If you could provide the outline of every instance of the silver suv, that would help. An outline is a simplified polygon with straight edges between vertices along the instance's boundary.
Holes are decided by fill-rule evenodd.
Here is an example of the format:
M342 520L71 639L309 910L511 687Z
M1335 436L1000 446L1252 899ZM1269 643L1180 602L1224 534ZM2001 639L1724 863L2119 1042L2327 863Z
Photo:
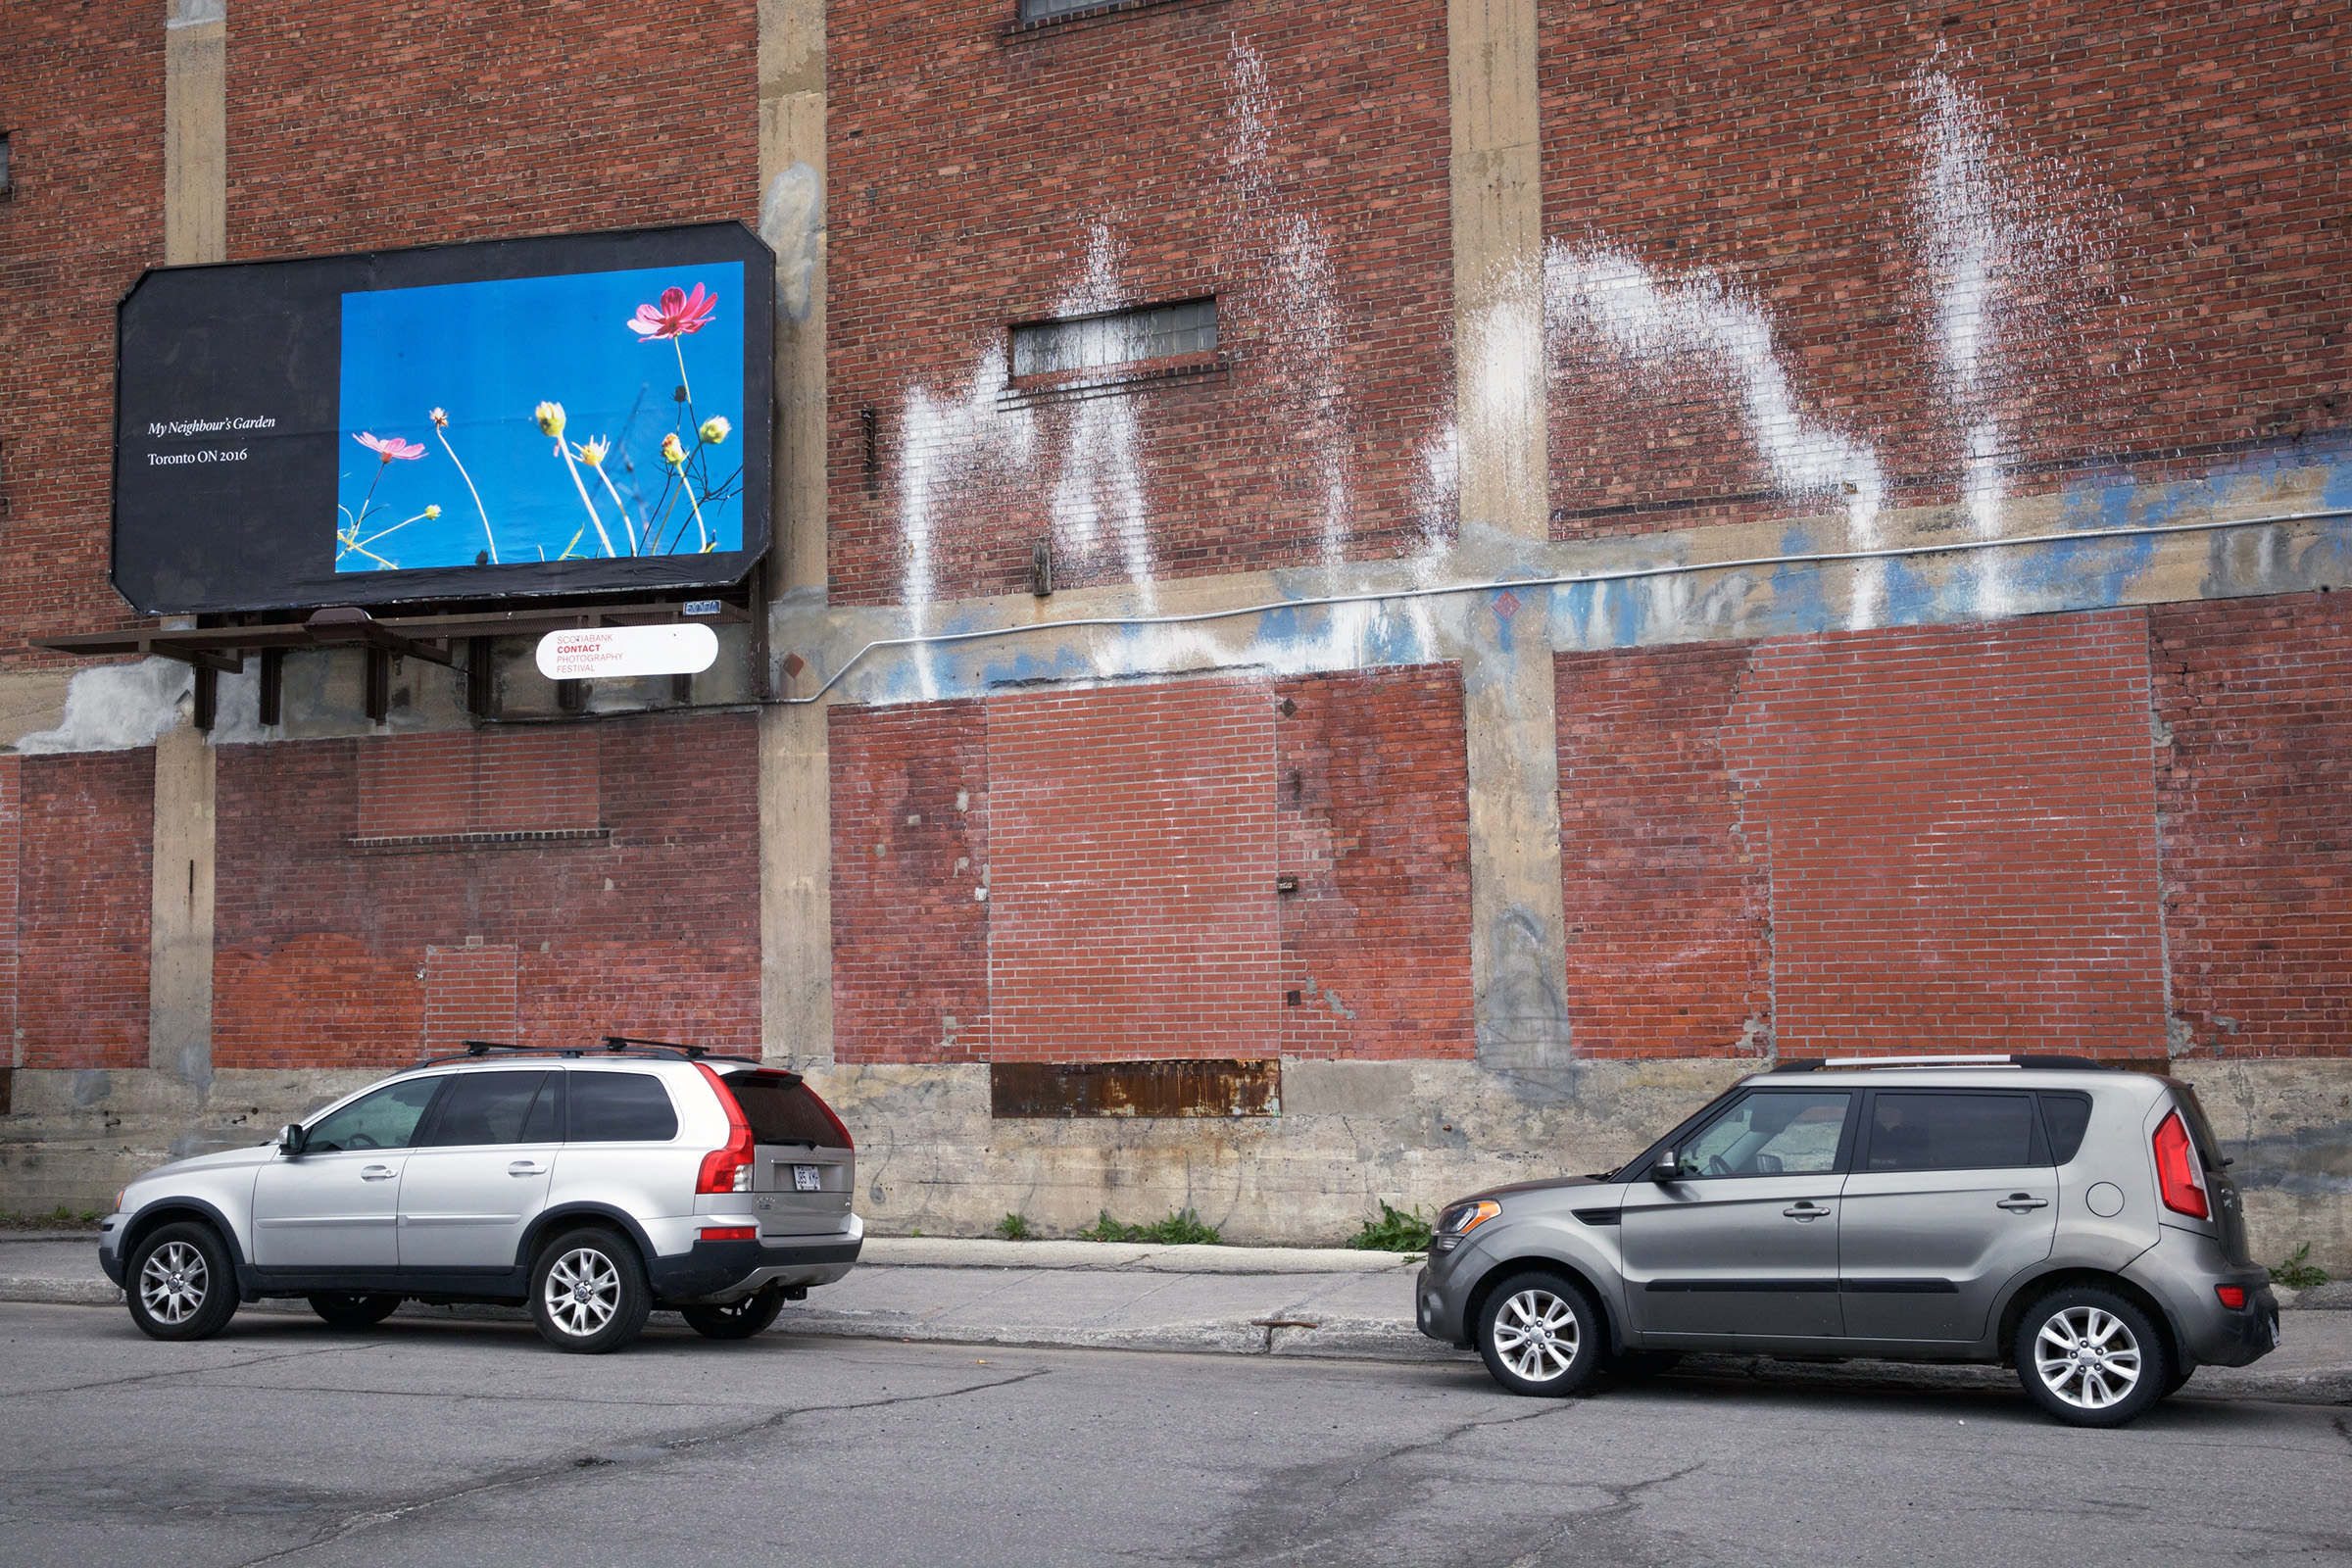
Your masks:
M846 1276L861 1250L863 1225L853 1211L854 1143L838 1117L797 1075L694 1048L612 1038L599 1049L538 1051L478 1042L346 1098L265 1145L176 1161L133 1180L102 1226L100 1259L141 1330L157 1339L197 1340L219 1332L242 1301L304 1297L327 1323L353 1328L380 1321L404 1300L528 1303L543 1338L561 1349L593 1353L616 1349L638 1335L654 1306L673 1307L710 1339L745 1339L773 1323L782 1301Z
M2265 1270L2249 1262L2239 1197L2191 1088L2175 1080L2063 1056L2012 1055L1790 1061L1742 1081L1619 1171L1498 1187L1446 1205L1415 1295L1422 1333L1478 1348L1494 1379L1517 1394L1567 1395L1603 1370L1659 1371L1687 1351L2014 1364L2027 1393L2052 1417L2079 1426L2120 1426L2181 1386L2199 1364L2246 1365L2278 1347L2279 1319Z

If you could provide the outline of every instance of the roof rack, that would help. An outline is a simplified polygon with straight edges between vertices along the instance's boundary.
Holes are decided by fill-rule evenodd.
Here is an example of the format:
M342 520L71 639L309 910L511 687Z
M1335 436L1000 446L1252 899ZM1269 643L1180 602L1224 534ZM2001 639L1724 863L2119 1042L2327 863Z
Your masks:
M1798 1058L1782 1061L1769 1070L1777 1074L1824 1070L1927 1069L1964 1067L2005 1067L2030 1070L2118 1070L2110 1063L2077 1055L2045 1054L1958 1054L1930 1055L1853 1056L1835 1058Z
M598 1054L663 1058L696 1061L722 1061L763 1066L760 1058L711 1053L706 1048L614 1035L604 1037ZM464 1040L462 1053L427 1058L415 1064L419 1067L483 1057L491 1054L521 1055L554 1055L566 1058L584 1057L597 1048L570 1046L535 1046L484 1040Z

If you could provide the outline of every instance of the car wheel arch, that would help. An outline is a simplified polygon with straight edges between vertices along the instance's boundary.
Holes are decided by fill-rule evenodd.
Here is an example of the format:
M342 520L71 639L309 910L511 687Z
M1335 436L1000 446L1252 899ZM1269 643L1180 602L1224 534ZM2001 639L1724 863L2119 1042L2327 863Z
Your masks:
M1464 1325L1476 1325L1487 1299L1503 1281L1519 1273L1538 1272L1552 1274L1586 1295L1592 1302L1606 1327L1611 1354L1624 1350L1627 1342L1625 1328L1606 1294L1587 1272L1568 1261L1552 1255L1520 1255L1497 1261L1483 1273L1464 1300Z
M518 1246L515 1266L528 1270L548 1242L565 1230L598 1226L615 1231L634 1246L642 1262L649 1264L659 1254L647 1234L633 1218L618 1208L595 1202L574 1202L552 1208L535 1217Z
M2058 1292L2077 1287L2108 1291L2133 1303L2149 1316L2164 1341L2163 1348L2171 1365L2183 1365L2183 1340L2179 1326L2158 1297L2119 1273L2093 1268L2058 1268L2030 1278L2015 1287L2001 1309L1994 1350L2001 1364L2015 1365L2017 1338L2027 1314L2041 1300Z
M139 1211L125 1226L118 1254L126 1266L137 1247L157 1229L173 1223L192 1222L205 1224L217 1234L226 1250L231 1268L241 1273L249 1264L237 1233L219 1209L205 1200L189 1198L172 1198L160 1200Z

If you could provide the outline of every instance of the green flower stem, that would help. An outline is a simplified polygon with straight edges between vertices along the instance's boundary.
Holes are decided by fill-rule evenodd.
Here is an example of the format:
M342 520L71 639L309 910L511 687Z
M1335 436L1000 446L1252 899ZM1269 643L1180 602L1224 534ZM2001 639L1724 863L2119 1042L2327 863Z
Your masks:
M491 564L500 564L494 534L483 504L468 472L457 458L446 437L445 432L436 424L435 431L437 437L465 479L473 498L483 521Z
M617 557L607 531L594 508L568 448L559 435L557 439L557 451L564 462L590 518L608 557Z

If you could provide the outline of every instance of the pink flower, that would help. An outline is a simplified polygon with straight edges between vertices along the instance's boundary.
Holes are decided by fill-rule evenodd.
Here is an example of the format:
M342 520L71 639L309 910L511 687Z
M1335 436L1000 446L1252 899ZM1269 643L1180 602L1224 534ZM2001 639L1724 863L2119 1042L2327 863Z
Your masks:
M691 297L678 287L664 289L658 307L650 304L640 305L635 317L623 324L639 334L641 341L675 338L694 333L709 322L715 308L716 295L707 295L704 286L698 281Z
M399 437L377 438L370 433L361 432L354 437L360 444L378 453L382 461L387 464L394 459L415 460L422 457L426 449L420 444L409 442Z

